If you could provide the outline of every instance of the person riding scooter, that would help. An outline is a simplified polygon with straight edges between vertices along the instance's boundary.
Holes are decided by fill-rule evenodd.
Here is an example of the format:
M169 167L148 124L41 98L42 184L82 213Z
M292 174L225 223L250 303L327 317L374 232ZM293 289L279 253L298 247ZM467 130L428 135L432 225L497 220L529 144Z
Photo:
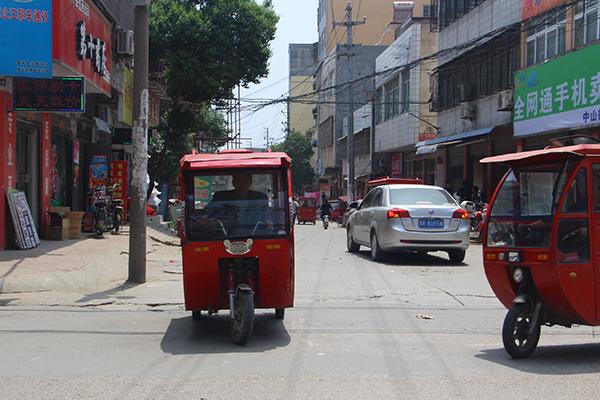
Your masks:
M327 229L326 227L331 216L332 207L331 205L325 197L320 208L321 214L321 218L323 222L325 229Z

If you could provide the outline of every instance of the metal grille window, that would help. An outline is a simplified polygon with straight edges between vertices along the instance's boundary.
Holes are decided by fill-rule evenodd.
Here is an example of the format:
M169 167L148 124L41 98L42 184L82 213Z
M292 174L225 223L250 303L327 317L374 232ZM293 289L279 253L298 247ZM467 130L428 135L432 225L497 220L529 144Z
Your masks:
M542 62L557 55L565 53L566 49L566 9L560 9L551 11L539 17L532 19L528 22L527 37L527 46L526 50L527 58L527 66Z
M399 114L399 97L398 74L390 81L384 85L385 93L385 108L384 119L387 120Z
M432 9L430 14L431 28L432 31L442 30L481 4L485 0L434 0L432 3Z
M401 73L401 92L402 98L400 106L401 106L401 112L404 113L409 111L410 99L410 69L404 69Z
M588 44L600 38L600 21L599 17L600 3L598 0L591 0L587 1L581 1L575 4L574 31L574 47L578 48Z
M383 92L383 88L378 88L376 94L376 105L375 114L376 124L382 123L383 119L383 109L384 103Z
M463 102L475 100L512 87L515 73L519 68L519 47L514 45L518 40L519 32L513 32L510 36L506 36L490 43L484 48L478 48L471 52L450 63L441 66L435 74L437 78L437 91L433 91L432 106L435 110L440 111L452 108Z

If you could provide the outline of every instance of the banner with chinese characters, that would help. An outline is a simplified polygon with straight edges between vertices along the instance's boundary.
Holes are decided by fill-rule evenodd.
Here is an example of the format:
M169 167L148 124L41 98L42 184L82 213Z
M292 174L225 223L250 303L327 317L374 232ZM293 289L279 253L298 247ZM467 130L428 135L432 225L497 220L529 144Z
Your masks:
M118 199L122 200L123 210L123 221L127 221L127 213L128 179L128 165L127 161L111 161L111 171L112 183L117 185L113 192L113 199Z
M68 69L76 71L81 76L85 77L89 83L106 94L110 94L111 88L110 84L111 78L110 70L111 62L111 25L98 8L89 0L54 0L53 5L52 50L53 58Z
M575 129L588 127L600 124L600 66L597 61L600 57L600 45L595 45L567 54L552 61L517 72L515 78L514 105L514 128L515 136L523 136L564 129Z
M25 1L7 0L0 0L0 75L20 77L41 77L48 78L52 76L52 0L29 0Z
M568 2L565 0L522 0L522 19L523 21L543 13L550 10L555 7Z

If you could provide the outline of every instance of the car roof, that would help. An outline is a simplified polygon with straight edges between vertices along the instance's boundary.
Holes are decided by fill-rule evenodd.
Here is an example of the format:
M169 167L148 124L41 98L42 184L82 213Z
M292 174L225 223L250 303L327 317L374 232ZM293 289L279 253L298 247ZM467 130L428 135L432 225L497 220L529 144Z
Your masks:
M385 187L391 190L392 189L416 189L437 190L444 190L443 188L436 186L431 185L415 184L397 184L393 185L387 185L377 186L380 187Z

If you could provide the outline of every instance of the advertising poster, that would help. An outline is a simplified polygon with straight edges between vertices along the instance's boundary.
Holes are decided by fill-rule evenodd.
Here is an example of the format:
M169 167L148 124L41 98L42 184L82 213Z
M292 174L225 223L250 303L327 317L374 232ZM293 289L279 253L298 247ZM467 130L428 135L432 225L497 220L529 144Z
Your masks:
M52 78L52 0L30 0L24 1L0 0L0 54L0 76Z
M196 176L198 177L194 177L194 191L195 209L204 209L211 199L212 191L212 181L211 177L200 177Z
M127 216L128 184L128 161L111 161L111 180L113 185L117 185L113 192L113 199L122 200L123 210L123 220L126 221Z
M94 155L90 167L90 173L89 188L91 189L95 188L99 186L106 186L108 177L108 161L106 155Z

